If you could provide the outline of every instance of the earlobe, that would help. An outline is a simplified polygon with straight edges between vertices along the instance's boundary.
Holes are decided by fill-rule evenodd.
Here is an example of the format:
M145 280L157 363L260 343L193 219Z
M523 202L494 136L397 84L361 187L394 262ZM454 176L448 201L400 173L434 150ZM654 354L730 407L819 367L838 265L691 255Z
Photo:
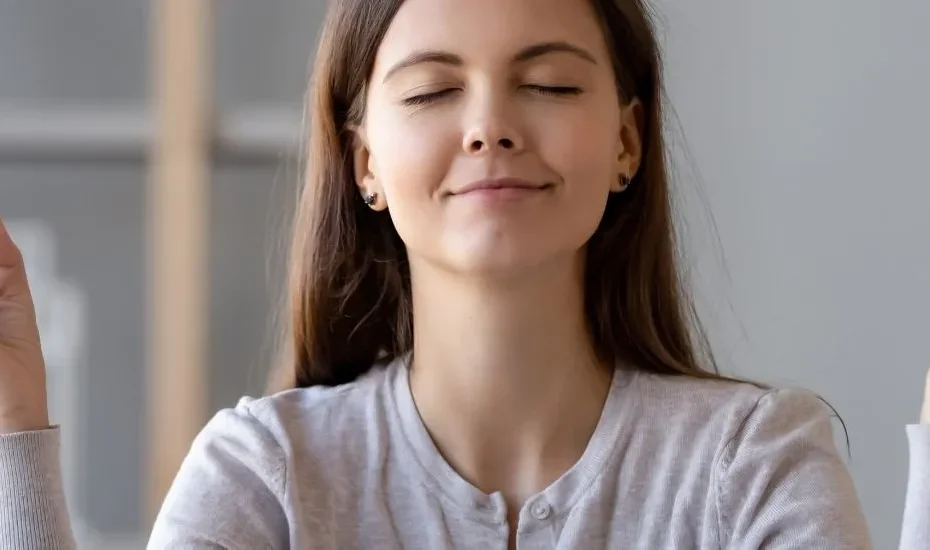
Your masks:
M632 177L625 174L620 174L616 179L615 183L611 187L611 191L617 193L621 193L627 190L630 186L632 181Z
M365 204L374 210L384 210L385 204L382 195L379 191L377 181L373 169L372 160L365 136L361 128L356 127L352 129L354 135L353 144L353 167L355 183Z

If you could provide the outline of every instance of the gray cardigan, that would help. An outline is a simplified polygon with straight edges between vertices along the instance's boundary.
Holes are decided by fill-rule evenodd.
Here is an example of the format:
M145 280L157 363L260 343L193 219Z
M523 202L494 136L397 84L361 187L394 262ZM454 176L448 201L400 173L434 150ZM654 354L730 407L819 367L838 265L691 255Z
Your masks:
M761 390L749 385L617 371L600 421L581 459L552 485L530 498L519 512L515 541L518 549L668 548L867 549L872 545L850 475L834 443L830 412L811 393L795 390ZM495 549L506 550L510 536L506 507L500 493L484 494L454 471L435 448L418 415L409 388L406 365L399 361L376 368L358 381L340 387L297 389L260 399L243 399L237 407L219 412L196 439L161 509L148 548L161 549ZM69 549L75 547L62 491L58 429L0 436L0 546L4 549ZM930 549L930 426L907 426L911 457L909 482L900 548Z

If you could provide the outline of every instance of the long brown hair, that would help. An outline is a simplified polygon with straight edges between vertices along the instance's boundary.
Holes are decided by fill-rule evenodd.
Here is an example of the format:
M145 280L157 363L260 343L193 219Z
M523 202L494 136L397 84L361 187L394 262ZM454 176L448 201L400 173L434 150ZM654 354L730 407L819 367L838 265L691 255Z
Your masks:
M273 388L344 384L357 378L379 361L402 355L412 349L412 307L406 251L388 216L365 207L354 182L352 127L363 120L367 81L373 68L378 47L403 0L334 0L324 26L307 102L310 121L306 179L294 223L294 239L291 247L285 363L273 381ZM661 58L653 26L653 15L644 0L592 0L610 49L620 100L640 99L644 109L643 165L624 194L610 194L603 219L586 247L585 308L595 350L606 364L626 363L649 372L721 379L680 272L669 186L669 173L663 134L663 92Z

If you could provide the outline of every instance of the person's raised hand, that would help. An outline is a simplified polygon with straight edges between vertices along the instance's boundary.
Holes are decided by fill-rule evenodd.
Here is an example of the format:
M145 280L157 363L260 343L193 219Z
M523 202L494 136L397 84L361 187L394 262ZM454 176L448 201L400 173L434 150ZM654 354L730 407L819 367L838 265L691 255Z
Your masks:
M44 429L49 427L45 368L38 331L35 311L27 280L23 258L0 219L0 435L26 431Z

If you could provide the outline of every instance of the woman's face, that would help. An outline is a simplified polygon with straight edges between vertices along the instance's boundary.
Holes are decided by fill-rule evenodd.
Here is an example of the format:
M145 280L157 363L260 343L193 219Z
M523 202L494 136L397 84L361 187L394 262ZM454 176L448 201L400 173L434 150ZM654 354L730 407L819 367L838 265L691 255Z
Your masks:
M621 176L632 176L638 167L641 146L637 122L641 109L637 103L621 105L605 37L589 0L405 0L379 48L368 91L366 117L359 131L360 143L355 155L356 179L363 193L378 192L375 209L386 209L407 248L412 268L422 263L463 274L509 276L554 261L575 261L600 222L609 193L621 191Z

